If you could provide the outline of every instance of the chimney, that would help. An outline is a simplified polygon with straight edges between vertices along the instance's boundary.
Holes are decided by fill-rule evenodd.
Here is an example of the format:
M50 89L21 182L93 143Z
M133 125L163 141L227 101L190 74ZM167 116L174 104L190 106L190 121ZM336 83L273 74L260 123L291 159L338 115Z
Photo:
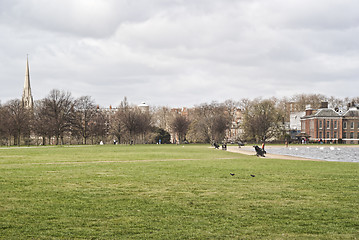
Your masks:
M311 105L306 105L305 113L307 113L305 115L307 116L312 115L313 111L313 108L312 110Z
M321 102L321 107L319 108L328 108L328 102Z

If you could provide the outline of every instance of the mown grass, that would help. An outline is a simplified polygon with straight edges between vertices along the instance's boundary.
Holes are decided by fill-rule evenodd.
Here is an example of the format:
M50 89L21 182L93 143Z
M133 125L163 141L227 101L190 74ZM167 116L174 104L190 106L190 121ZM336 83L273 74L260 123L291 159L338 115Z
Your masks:
M152 145L118 146L101 146L0 149L0 239L7 239L358 239L359 232L359 165L355 163L346 163L266 159L232 153L220 150L211 149L204 145Z

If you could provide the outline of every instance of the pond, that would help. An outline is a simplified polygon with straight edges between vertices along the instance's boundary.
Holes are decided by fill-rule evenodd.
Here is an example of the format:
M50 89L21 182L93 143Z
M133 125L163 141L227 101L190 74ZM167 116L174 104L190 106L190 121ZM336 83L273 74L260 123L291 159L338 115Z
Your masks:
M308 147L302 146L298 147L294 146L279 148L270 148L266 149L267 153L294 156L314 159L318 159L328 161L351 162L359 162L359 147L349 147L345 146L335 145L327 146L319 145L317 146L306 146Z

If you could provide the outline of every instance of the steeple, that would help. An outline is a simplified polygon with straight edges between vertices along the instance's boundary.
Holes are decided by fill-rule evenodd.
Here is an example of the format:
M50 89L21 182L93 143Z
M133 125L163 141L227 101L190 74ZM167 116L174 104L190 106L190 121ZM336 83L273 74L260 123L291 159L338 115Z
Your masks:
M25 108L32 109L33 107L33 99L31 91L30 81L29 66L28 58L27 56L26 66L25 79L23 92L22 99L22 103Z

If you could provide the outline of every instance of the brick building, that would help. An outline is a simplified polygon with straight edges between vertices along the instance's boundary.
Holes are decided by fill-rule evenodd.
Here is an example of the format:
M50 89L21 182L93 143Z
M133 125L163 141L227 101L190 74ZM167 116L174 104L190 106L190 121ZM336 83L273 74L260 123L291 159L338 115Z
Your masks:
M352 104L347 112L344 113L342 117L342 138L345 143L354 144L358 144L359 142L359 108L357 107Z
M341 112L337 109L332 109L328 108L328 103L324 101L320 109L315 109L307 108L305 115L301 119L301 133L308 135L310 141L321 141L328 143L332 142L335 143L359 144L359 108L351 104L346 112Z

